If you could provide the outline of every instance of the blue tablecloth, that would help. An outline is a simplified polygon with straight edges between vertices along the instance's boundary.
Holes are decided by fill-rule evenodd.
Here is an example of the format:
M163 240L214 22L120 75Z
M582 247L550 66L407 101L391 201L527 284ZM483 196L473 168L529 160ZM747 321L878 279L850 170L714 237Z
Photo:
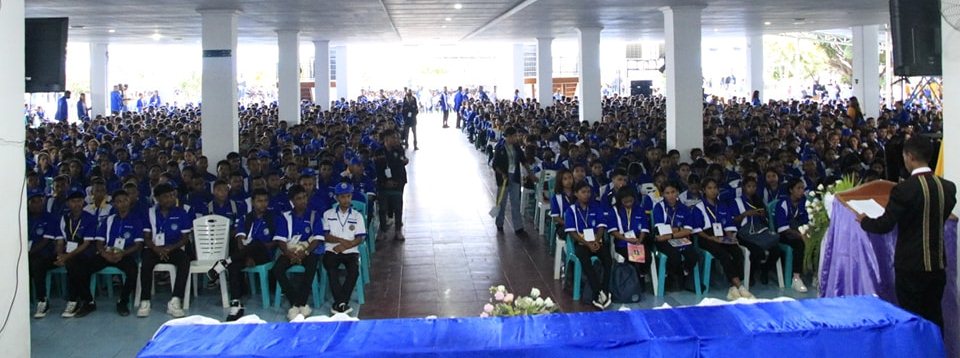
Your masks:
M896 304L895 279L893 263L897 232L896 228L888 234L871 234L862 230L856 220L856 214L837 200L833 202L831 224L823 243L819 290L820 297L836 297L874 294L889 302ZM949 357L960 357L960 323L957 319L958 314L957 247L957 220L948 220L945 226L945 241L947 282L942 303L945 325L943 334L946 342Z
M742 305L617 312L562 314L506 318L404 319L330 323L286 323L198 326L170 326L162 328L140 353L140 357L309 357L322 355L386 357L395 356L517 357L522 356L552 357L581 356L624 357L628 356L697 357L758 357L762 356L793 357L944 357L943 345L936 326L877 298L864 296Z

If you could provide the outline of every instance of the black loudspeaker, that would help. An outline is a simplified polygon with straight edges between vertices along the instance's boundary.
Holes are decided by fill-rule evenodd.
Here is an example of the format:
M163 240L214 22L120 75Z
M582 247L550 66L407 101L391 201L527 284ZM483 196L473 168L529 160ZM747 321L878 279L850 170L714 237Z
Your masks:
M631 88L630 92L631 96L643 96L648 97L652 96L652 80L641 80L639 81L631 81Z
M25 92L29 93L44 92L62 92L66 90L65 72L66 50L68 31L68 18L27 18L25 22Z
M898 76L938 76L942 75L940 0L890 0L891 27L893 44L893 54L894 74Z

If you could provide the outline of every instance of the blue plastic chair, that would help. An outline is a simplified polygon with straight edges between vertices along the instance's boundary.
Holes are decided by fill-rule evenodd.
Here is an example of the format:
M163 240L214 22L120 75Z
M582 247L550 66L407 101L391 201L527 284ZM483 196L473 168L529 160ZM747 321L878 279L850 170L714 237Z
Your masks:
M274 260L269 262L261 265L245 268L241 271L247 274L251 291L251 294L255 295L257 290L258 285L255 282L255 275L259 277L259 289L263 306L265 308L270 308L270 296L268 284L269 276L275 264ZM239 299L235 297L232 299Z
M657 258L658 282L658 297L664 297L665 289L665 285L667 274L667 261L668 257L663 253L656 251L655 254ZM703 295L701 288L700 263L698 262L694 267L693 271L695 290L697 296L699 297Z
M90 291L92 297L96 297L98 281L98 276L103 276L107 277L106 284L108 298L113 298L113 285L110 279L113 275L120 275L124 283L127 279L126 273L115 267L105 267L105 268L91 275ZM126 297L130 308L132 311L134 302L130 297Z
M314 307L320 307L321 301L321 297L325 297L325 292L326 286L321 287L317 277L318 273L314 277L311 285L312 295ZM276 285L274 299L275 307L279 309L282 305L281 298L281 288L278 281ZM298 273L303 275L305 272L305 267L302 265L295 265L287 269L286 274L287 275ZM324 291L324 295L320 293Z
M68 298L67 277L67 273L66 268L61 266L62 267L57 267L47 271L46 275L45 286L48 298L51 294L51 288L53 276L55 274L60 275L58 288L59 286L60 293L64 298Z
M575 248L573 239L567 233L565 242L567 251L566 260L566 264L573 264L573 271L574 275L573 280L573 300L581 300L581 287L582 269L581 264L575 252ZM591 257L591 263L596 264L600 262L597 257Z

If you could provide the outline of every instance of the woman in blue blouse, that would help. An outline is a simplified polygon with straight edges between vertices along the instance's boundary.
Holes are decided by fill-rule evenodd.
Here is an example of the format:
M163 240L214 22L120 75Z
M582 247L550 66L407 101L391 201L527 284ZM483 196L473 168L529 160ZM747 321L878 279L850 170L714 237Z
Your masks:
M607 228L606 212L599 203L592 199L592 189L590 185L584 182L578 184L575 188L577 202L566 209L564 214L565 226L565 231L575 243L575 253L580 262L591 288L598 293L596 298L593 302L594 306L603 309L609 306L611 302L608 287L610 270L612 261L609 248L605 243L603 238ZM604 269L602 280L592 268L591 258L595 256L599 258Z
M667 257L667 264L669 273L676 278L676 282L682 289L685 278L691 274L697 264L698 256L690 240L694 229L691 223L693 219L690 209L686 206L679 202L679 185L670 181L663 185L663 200L654 205L651 213L653 217L655 245L658 251L664 253Z
M798 231L800 227L809 223L809 218L806 210L805 189L805 184L799 177L788 181L788 197L778 202L775 216L777 231L780 236L780 243L788 245L793 249L793 278L792 287L798 292L807 292L807 288L804 284L800 275L802 271L805 246L806 235Z
M609 224L609 231L614 240L615 251L626 259L629 258L628 244L647 245L646 239L650 232L648 216L644 212L636 198L637 194L632 189L628 187L616 193L617 205L611 208ZM636 262L630 262L636 270L641 283L645 274L644 265ZM650 262L649 249L644 249L644 262Z
M757 191L758 187L757 179L749 176L744 178L742 185L743 189L742 196L736 199L731 208L731 215L736 215L733 222L739 227L737 236L740 240L740 244L750 250L751 267L753 272L747 273L755 276L759 272L760 283L767 284L769 271L774 268L783 253L777 244L779 237L776 233L770 230L765 204Z
M572 172L562 169L557 172L555 179L555 193L550 199L551 206L550 215L554 224L557 228L555 232L557 236L556 239L562 241L564 237L564 227L565 223L564 218L564 211L572 205L575 201L574 190L574 178Z
M709 177L703 180L702 186L704 193L704 200L695 206L694 216L697 217L699 225L694 228L700 248L710 252L721 265L726 276L731 285L727 296L728 300L735 300L739 298L750 298L754 297L741 282L744 274L743 270L744 258L736 236L737 228L731 219L728 208L719 201L719 189L717 181Z

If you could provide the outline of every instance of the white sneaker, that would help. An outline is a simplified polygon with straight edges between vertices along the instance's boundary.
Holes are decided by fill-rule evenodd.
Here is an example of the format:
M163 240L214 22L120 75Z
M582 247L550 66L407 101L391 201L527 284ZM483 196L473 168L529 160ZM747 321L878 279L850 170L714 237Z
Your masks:
M168 302L167 309L167 313L175 318L180 318L185 316L185 312L182 308L179 297L174 297Z
M296 306L292 307L288 310L287 317L288 321L293 321L299 314L300 316L300 308Z
M39 301L37 304L37 308L35 313L33 317L36 318L41 318L45 317L49 309L49 306L47 301Z
M312 312L312 310L309 305L303 305L305 306L301 306L299 311L301 315L302 315L306 318L311 316Z
M71 318L75 316L77 307L77 302L75 301L69 301L66 305L65 309L61 316L65 318Z
M601 294L604 299L603 304L603 309L605 309L611 305L612 301L612 295L609 294L604 291L601 291Z
M794 290L801 293L805 293L809 291L807 288L804 284L801 278L794 278L792 282L792 286Z
M727 298L730 301L734 301L740 298L741 298L740 290L736 287L731 286L728 291Z
M751 299L755 299L755 297L752 293L748 291L747 287L743 285L739 287L739 294L742 298Z
M144 300L142 300L138 309L137 313L137 317L147 317L150 315L151 309L151 305L150 301Z

